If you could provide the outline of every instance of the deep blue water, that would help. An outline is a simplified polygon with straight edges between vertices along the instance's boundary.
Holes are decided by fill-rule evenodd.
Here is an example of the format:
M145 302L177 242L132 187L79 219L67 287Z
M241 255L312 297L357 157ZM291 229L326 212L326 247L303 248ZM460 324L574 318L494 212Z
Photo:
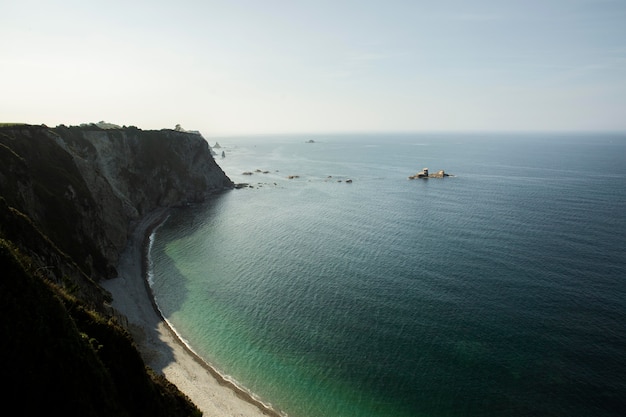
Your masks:
M229 191L202 205L176 211L157 232L151 254L153 289L163 313L200 356L268 402L293 417L341 416L619 416L626 411L626 135L590 134L380 134L368 135L274 136L218 139L227 157L215 159L235 182L248 182L254 187ZM455 176L442 179L407 180L425 166L432 172L443 169Z

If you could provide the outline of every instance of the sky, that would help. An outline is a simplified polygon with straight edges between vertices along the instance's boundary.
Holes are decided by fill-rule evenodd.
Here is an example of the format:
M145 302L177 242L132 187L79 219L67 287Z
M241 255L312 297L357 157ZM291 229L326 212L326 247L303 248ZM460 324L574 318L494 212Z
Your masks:
M482 131L626 131L626 0L448 0L380 1L320 0L300 1L256 0L99 1L83 0L0 0L0 121L55 125L103 121L149 129L172 128L177 124L208 136L250 134L337 132Z

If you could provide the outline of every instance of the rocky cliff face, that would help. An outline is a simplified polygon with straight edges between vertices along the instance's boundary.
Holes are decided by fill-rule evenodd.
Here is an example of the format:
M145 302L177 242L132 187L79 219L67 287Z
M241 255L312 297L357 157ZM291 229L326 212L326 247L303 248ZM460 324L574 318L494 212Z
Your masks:
M170 130L144 131L136 128L104 129L94 126L48 128L44 126L0 125L0 277L0 304L3 308L0 354L7 364L3 371L8 387L2 399L6 407L28 415L54 413L69 416L143 416L170 417L197 416L201 413L176 387L146 368L129 335L107 305L110 295L97 284L98 280L116 275L115 266L136 220L156 208L182 205L203 200L213 193L232 187L232 183L212 158L208 144L200 135Z
M62 251L66 253L89 275L96 280L116 275L115 266L134 221L144 214L158 207L170 207L203 200L210 194L232 187L232 183L214 161L207 143L200 135L172 130L146 131L135 128L101 129L94 125L89 126L48 128L44 126L15 125L0 127L0 193L9 205L27 215Z

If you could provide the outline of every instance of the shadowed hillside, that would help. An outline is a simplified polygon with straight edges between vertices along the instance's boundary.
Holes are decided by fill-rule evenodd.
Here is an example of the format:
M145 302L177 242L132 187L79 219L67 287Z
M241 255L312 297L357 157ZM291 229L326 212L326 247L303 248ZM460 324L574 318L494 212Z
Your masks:
M141 217L155 208L177 206L210 198L211 194L233 185L215 163L205 140L199 134L171 131L143 131L137 128L103 129L94 126L48 128L44 126L0 125L0 306L2 310L0 354L6 361L2 398L4 405L25 415L54 414L84 416L188 416L201 414L196 407L174 386L145 366L129 334L119 323L125 320L109 306L110 295L97 284L100 280L116 276L115 266L133 226Z

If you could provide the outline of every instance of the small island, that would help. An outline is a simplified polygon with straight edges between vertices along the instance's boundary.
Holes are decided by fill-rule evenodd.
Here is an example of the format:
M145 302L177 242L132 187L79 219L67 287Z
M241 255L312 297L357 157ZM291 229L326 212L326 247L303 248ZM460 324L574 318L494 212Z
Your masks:
M446 171L442 170L441 170L435 173L430 173L429 175L429 169L427 168L423 168L423 170L413 175L408 177L408 179L419 179L438 178L442 178L450 176L451 175L444 172Z

